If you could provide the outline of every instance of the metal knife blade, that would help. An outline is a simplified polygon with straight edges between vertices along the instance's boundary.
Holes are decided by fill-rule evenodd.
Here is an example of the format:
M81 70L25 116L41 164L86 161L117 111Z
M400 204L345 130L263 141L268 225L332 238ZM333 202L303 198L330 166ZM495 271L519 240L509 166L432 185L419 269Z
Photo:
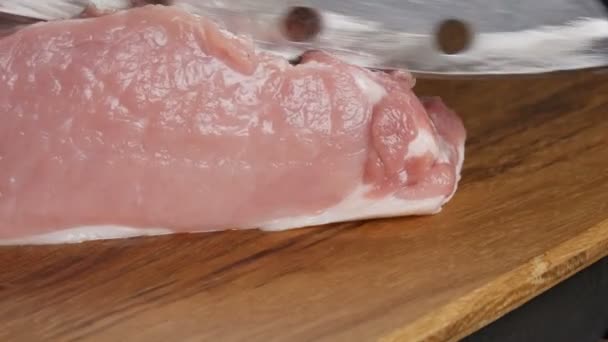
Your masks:
M291 58L309 49L321 49L331 52L352 63L371 68L386 69L407 69L417 74L442 76L455 75L495 75L539 73L608 66L608 12L600 0L463 0L459 1L447 0L268 0L264 1L248 0L181 0L176 2L193 12L216 18L232 31L250 35L261 48ZM280 28L289 9L295 6L313 8L321 15L322 27L319 35L309 42L293 42L281 34ZM468 49L458 54L447 54L438 49L435 35L438 25L446 19L456 19L467 24L474 36Z
M173 0L171 4L184 8L193 13L213 18L234 33L250 36L259 48L291 59L308 50L319 49L330 52L351 63L371 68L386 69L408 69L416 74L442 77L527 74L608 66L608 12L600 0L405 0L263 0ZM89 1L83 0L5 0L0 2L0 11L21 15L39 16L46 20L66 18L78 14ZM284 31L286 14L294 7L312 8L319 14L321 21L320 33L310 41L292 41L286 38ZM456 19L467 24L474 36L467 50L457 54L444 54L438 47L435 35L439 24L446 19ZM95 4L104 7L124 8L129 5L129 0L94 0Z

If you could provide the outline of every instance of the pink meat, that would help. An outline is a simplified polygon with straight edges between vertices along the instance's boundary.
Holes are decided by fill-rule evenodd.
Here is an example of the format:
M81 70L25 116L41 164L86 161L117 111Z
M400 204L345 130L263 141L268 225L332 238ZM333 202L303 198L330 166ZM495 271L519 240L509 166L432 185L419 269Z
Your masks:
M211 22L170 7L148 6L99 17L32 25L0 40L0 239L6 243L54 243L143 235L245 228L285 229L365 218L437 213L455 193L464 156L465 131L460 119L437 98L419 100L412 90L414 79L406 72L389 73L373 72L350 65L321 52L306 53L298 66L291 66L286 60L255 50L247 40L223 32Z

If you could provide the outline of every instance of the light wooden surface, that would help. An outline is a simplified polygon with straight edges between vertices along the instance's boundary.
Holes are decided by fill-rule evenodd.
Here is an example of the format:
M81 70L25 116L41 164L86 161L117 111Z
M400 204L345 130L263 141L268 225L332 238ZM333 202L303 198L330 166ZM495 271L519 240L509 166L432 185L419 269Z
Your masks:
M388 219L269 234L253 231L102 242L60 247L0 248L0 341L167 341L383 341L454 340L471 333L608 253L608 76L577 73L530 79L418 82L419 93L440 95L464 117L469 134L465 166L460 191L442 213L431 217Z

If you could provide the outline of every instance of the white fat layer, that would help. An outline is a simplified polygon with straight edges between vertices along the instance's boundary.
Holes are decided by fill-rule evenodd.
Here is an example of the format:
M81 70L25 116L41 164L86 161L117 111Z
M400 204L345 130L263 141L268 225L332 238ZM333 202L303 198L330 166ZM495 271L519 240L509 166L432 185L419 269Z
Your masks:
M411 141L408 146L408 152L405 158L419 157L424 155L430 152L435 156L442 157L438 150L438 147L435 139L431 132L425 129L420 129L414 140Z
M319 61L314 60L310 60L305 63L296 65L299 68L323 68L327 69L331 68L331 65L319 62Z
M0 240L0 246L17 245L38 245L61 244L66 244L79 243L87 241L96 240L121 239L142 236L150 236L167 235L173 233L173 230L162 228L137 228L113 225L97 225L93 226L81 226L73 228L55 231L48 233L17 238Z
M373 105L376 105L386 94L386 90L379 84L375 81L370 78L364 71L358 71L352 73L355 80L356 85L360 88L365 95L367 95Z
M436 154L437 158L437 161L441 163L449 163L450 161L450 144L447 142L441 137L440 137L436 140L438 141L437 150L438 153ZM457 153L460 153L460 149L457 149ZM460 154L459 154L459 158L460 158Z
M440 212L442 206L446 201L446 196L439 196L426 199L412 200L401 199L391 195L378 199L370 198L366 195L370 189L368 185L361 185L346 198L338 204L328 209L313 215L281 218L262 223L259 228L266 231L278 231L313 226L317 226L331 223L379 218L401 216L434 214Z

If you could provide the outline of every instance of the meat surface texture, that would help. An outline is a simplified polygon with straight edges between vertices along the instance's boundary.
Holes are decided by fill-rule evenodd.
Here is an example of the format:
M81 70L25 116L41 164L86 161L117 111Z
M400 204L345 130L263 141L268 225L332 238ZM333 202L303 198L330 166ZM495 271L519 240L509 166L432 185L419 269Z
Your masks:
M464 157L465 130L460 119L437 98L419 99L413 92L414 80L408 72L374 72L345 63L323 52L307 52L299 65L291 65L285 59L256 50L248 40L225 32L212 22L173 7L145 6L98 17L36 24L0 39L0 244L45 244L163 234L255 228L281 230L344 221L394 216L435 214L455 194Z

